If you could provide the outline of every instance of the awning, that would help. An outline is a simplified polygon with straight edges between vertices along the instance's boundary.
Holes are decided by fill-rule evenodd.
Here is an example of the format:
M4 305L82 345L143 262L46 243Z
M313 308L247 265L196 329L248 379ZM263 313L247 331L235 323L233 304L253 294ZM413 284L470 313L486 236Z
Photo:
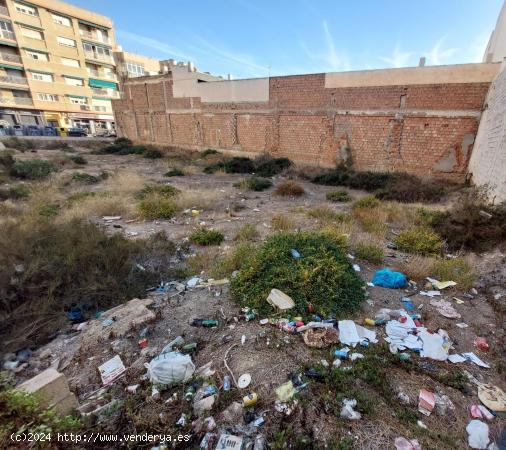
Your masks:
M74 98L85 99L87 99L87 97L85 96L76 95L70 94L66 94L66 96Z
M113 100L113 98L107 97L102 97L92 96L92 99L104 101L109 101Z
M49 54L48 52L43 50L30 48L26 47L22 47L22 49L34 52L40 53Z
M68 78L80 80L85 80L85 78L80 77L76 76L63 74L63 77Z
M16 66L5 64L0 64L0 66L1 68L10 69L21 71L24 71L24 68L22 67Z
M107 31L111 28L110 27L94 24L94 23L79 19L78 18L78 22L82 24Z
M19 46L15 43L0 41L0 45L4 45L14 47L18 48L17 47Z
M53 75L53 73L52 72L48 72L37 70L31 69L27 69L29 72L43 74L49 75Z
M85 40L86 39L81 39L83 43L86 43L92 45L96 47L100 47L105 48L112 49L112 47L106 44L100 43L99 44L95 41Z
M15 23L21 26L26 28L31 29L38 31L44 31L44 29L39 27L34 26L32 25L17 21L15 21Z
M89 87L108 88L118 90L118 86L117 83L112 82L103 80L91 79L90 77L89 82Z

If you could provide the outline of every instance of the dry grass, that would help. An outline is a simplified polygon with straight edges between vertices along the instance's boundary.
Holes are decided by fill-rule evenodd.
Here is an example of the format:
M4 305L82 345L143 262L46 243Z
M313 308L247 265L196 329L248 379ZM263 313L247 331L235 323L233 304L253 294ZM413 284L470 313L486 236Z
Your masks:
M363 230L376 236L381 238L385 237L388 230L387 220L388 218L388 212L378 207L374 208L353 208L352 213L355 221L359 223Z
M296 226L296 222L291 218L290 217L283 214L275 214L272 218L272 225L274 230L277 231L287 231L294 230Z
M301 185L296 182L292 180L288 180L279 184L276 188L274 193L279 196L290 196L297 197L301 196L305 194L305 190Z
M238 229L234 238L235 241L251 241L256 239L261 235L255 225L256 224L248 223L243 225Z
M173 199L178 209L182 210L189 209L197 209L210 210L216 207L216 203L230 195L231 191L229 188L220 190L216 188L206 189L202 189L192 189L184 190Z
M82 219L99 218L103 216L113 215L119 215L125 218L129 218L136 217L136 211L135 202L130 198L119 195L105 192L98 195L86 197L80 201L74 203L69 208L62 210L56 221L67 222L76 219Z
M418 281L422 281L427 277L431 275L432 269L437 258L415 255L417 256L412 256L401 262L398 268L411 279Z
M146 183L146 179L134 172L129 170L121 169L108 178L104 184L106 190L114 194L125 195L132 195L143 189Z
M207 248L189 257L186 261L187 267L191 270L193 274L199 274L203 272L209 271L212 266L220 259L221 252L219 248L215 247L210 247L212 248Z

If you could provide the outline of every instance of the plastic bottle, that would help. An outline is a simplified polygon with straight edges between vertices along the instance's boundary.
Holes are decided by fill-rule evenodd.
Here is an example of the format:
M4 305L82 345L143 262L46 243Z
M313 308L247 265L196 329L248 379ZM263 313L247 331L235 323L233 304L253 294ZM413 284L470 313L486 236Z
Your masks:
M184 396L186 401L189 402L192 400L195 394L195 389L193 386L189 386L186 391Z
M224 391L230 391L231 387L231 381L230 376L227 375L224 377L223 386Z

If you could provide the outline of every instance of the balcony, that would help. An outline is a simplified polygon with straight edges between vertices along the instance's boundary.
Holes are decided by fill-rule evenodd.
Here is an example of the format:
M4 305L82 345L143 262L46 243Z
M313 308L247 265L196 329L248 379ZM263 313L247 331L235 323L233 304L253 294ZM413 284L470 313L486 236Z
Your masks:
M0 36L5 39L12 40L16 40L14 32L5 30L0 30Z
M0 5L0 15L9 16L8 8L6 6Z
M33 106L33 102L31 98L27 97L0 97L0 104L13 105Z
M80 33L83 38L103 43L108 44L110 43L110 39L107 37L101 36L93 32L88 31L80 29Z
M5 76L0 76L0 83L16 84L21 85L28 85L27 79L25 77L21 77L4 75Z
M85 57L89 59L98 60L107 62L111 63L114 61L113 60L112 56L95 53L87 51L85 51Z
M110 90L94 88L91 88L93 95L102 97L113 98L119 98L119 94L118 91L110 89Z
M3 62L8 62L21 64L22 62L22 60L20 56L15 54L4 53L0 53L0 60L5 61Z

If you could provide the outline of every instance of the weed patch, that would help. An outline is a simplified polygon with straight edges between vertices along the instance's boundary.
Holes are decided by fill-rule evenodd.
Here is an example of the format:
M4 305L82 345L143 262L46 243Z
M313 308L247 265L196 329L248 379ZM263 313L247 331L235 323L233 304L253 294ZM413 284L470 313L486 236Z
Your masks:
M178 209L173 198L168 197L155 193L152 194L144 195L138 205L139 212L144 218L153 220L158 219L170 219L177 213Z
M474 285L475 277L472 267L466 259L462 257L457 258L439 259L434 262L431 268L431 275L435 278L442 281L452 280L456 282L459 288L467 290L471 289Z
M10 199L15 200L21 199L29 197L30 193L29 189L26 185L22 184L18 184L18 185L7 188L0 189L0 200L2 201Z
M101 177L92 175L87 173L79 172L75 172L72 176L72 181L77 183L88 184L95 184L101 181L102 179Z
M15 137L9 137L9 138L2 141L5 146L5 147L18 150L23 152L25 151L32 150L36 147L34 141L27 139L22 139Z
M255 166L254 170L257 175L263 177L271 177L280 173L289 168L293 164L289 159L284 157L278 158L273 158L268 155L263 155L258 158L254 161Z
M68 158L77 165L84 165L88 164L88 163L87 159L80 155L73 155Z
M149 159L158 159L163 157L163 155L161 151L151 146L147 146L142 153L142 157Z
M359 242L355 244L353 249L356 257L374 264L381 264L384 255L383 248L377 244L373 242Z
M144 199L151 195L158 195L167 198L171 198L177 195L180 191L172 185L166 184L159 184L155 185L147 185L140 191L135 196L140 199Z
M272 186L272 182L268 179L254 176L250 178L245 179L233 184L234 187L242 189L246 189L254 191L262 191L267 189Z
M15 161L10 170L10 175L17 178L31 180L38 180L43 179L47 177L53 172L57 170L56 166L48 160L36 159L21 161Z
M401 231L394 241L400 250L413 254L425 256L432 256L440 254L443 247L443 243L439 235L429 228L427 227L416 227L407 230Z
M220 232L216 230L208 229L204 228L200 228L194 232L189 236L189 241L195 244L204 246L215 245L219 245L224 239L224 235Z
M254 240L259 237L260 234L256 227L256 225L249 223L247 223L240 227L236 234L234 238L235 241L249 241Z
M206 158L207 156L219 154L219 152L217 150L213 149L206 149L200 153L201 157Z
M358 200L353 204L353 208L355 209L360 208L374 208L379 206L381 202L375 196L371 195L367 195Z
M349 202L351 199L351 197L347 191L343 190L337 190L329 192L326 195L326 199L333 202Z
M281 214L275 214L272 218L272 225L274 230L277 231L289 231L295 229L296 224L294 220L288 216Z
M345 215L342 213L338 213L328 206L322 205L323 206L318 206L311 209L307 212L308 216L315 218L325 223L330 222L339 222L343 220Z
M299 197L305 194L305 190L301 185L296 182L292 180L288 180L279 184L276 188L274 193L279 196L283 196L287 197L288 196Z
M182 170L178 168L172 168L164 174L164 176L169 177L174 177L185 176L185 172Z
M237 277L232 280L231 292L241 305L255 308L262 314L272 314L272 307L265 301L271 289L276 288L291 296L295 303L295 308L289 312L294 315L308 315L308 303L312 304L316 311L323 317L336 316L357 310L364 297L362 280L358 277L340 248L335 245L333 241L321 233L299 232L301 233L282 233L271 236L263 246L253 255L249 264L238 272ZM290 249L296 249L301 255L301 259L294 259Z

